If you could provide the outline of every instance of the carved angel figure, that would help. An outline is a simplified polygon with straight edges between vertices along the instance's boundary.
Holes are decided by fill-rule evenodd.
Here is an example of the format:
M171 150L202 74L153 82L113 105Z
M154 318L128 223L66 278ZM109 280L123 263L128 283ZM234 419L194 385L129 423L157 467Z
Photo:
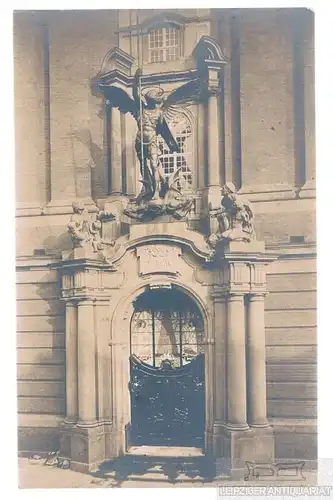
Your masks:
M141 69L137 69L132 89L133 99L125 91L118 87L99 84L100 89L107 99L106 103L117 108L123 113L131 113L138 125L138 130L135 142L135 147L140 166L143 188L137 199L137 204L142 200L149 200L163 198L169 187L163 173L159 158L161 154L159 136L163 137L171 152L179 152L179 146L168 126L168 122L177 110L177 105L189 105L197 101L200 93L200 83L199 79L192 80L173 91L166 99L162 88L148 88L139 93L139 81L142 75Z
M94 253L96 253L103 250L105 245L110 246L114 246L115 242L113 241L105 241L101 236L102 222L106 220L112 220L115 218L114 214L100 210L96 215L94 219L90 216L87 209L84 205L82 201L76 201L72 203L73 213L67 227L73 243L73 248L91 247Z
M255 236L253 223L254 219L253 211L250 202L244 200L238 195L235 187L232 182L227 182L223 187L221 192L222 196L220 208L210 208L210 216L218 218L219 228L217 232L210 235L208 241L214 248L219 240L232 241L230 240L248 242L254 239Z
M86 208L81 201L77 201L72 203L73 213L70 220L67 226L69 232L72 238L73 246L74 248L83 247L84 243L90 240L90 232L89 228L90 224L90 217Z

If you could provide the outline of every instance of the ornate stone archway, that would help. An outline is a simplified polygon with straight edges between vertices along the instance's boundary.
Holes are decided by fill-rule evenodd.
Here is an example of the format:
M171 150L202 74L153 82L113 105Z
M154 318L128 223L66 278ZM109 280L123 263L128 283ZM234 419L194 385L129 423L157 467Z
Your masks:
M61 453L71 459L73 467L82 470L92 469L104 460L126 453L126 425L129 421L129 334L133 299L146 287L178 287L194 299L202 313L205 325L205 369L206 391L205 453L213 457L221 457L230 462L231 469L243 468L245 460L270 458L273 453L273 435L267 421L266 398L264 319L264 296L266 292L265 265L273 259L266 256L263 242L253 241L249 243L233 241L225 245L220 260L210 261L211 252L202 234L188 230L185 222L150 222L130 226L129 234L118 239L112 251L112 262L81 247L65 255L60 267L62 275L63 298L66 302L67 415L62 430Z
M212 407L213 395L211 390L213 386L211 361L212 356L209 350L213 344L212 339L212 316L209 304L205 305L199 290L193 289L181 280L176 282L160 273L147 280L135 283L130 292L123 295L113 306L111 315L110 328L111 361L114 384L113 385L113 420L117 450L117 454L122 454L126 452L126 426L130 421L130 395L128 389L128 385L130 377L129 370L130 344L130 324L134 310L133 302L146 289L154 290L160 288L168 287L180 290L191 298L198 307L203 317L205 337L203 342L206 361L205 370L205 378L207 387L205 401L206 427L205 426L206 444L211 426L210 418L212 414Z

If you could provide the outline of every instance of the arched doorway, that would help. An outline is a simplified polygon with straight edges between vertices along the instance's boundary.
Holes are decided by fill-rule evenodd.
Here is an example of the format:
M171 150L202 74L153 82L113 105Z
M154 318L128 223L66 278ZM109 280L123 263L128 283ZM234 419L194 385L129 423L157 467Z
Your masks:
M137 445L204 446L205 408L204 369L204 321L196 303L186 294L176 289L151 289L142 293L134 302L134 311L131 321L130 382L129 386L131 401L131 421L128 434L128 444Z

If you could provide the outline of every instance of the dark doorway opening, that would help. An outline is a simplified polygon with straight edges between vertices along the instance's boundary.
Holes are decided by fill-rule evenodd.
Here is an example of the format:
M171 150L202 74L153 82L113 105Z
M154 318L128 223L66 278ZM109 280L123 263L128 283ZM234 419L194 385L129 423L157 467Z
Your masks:
M128 428L127 437L128 445L181 446L204 447L205 398L204 377L204 325L201 313L193 300L180 291L172 289L148 290L138 297L134 305L134 312L131 322L131 345L130 368L131 422Z

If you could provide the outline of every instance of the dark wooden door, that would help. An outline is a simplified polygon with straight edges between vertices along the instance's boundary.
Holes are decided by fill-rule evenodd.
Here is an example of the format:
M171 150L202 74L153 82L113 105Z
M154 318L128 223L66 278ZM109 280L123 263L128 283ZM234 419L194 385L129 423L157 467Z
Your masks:
M165 359L158 368L142 362L136 355L131 355L130 360L131 376L129 386L131 397L131 421L128 431L128 444L135 445L154 445L191 446L204 447L205 398L204 383L204 354L199 354L188 363L180 367L172 367L172 363Z

